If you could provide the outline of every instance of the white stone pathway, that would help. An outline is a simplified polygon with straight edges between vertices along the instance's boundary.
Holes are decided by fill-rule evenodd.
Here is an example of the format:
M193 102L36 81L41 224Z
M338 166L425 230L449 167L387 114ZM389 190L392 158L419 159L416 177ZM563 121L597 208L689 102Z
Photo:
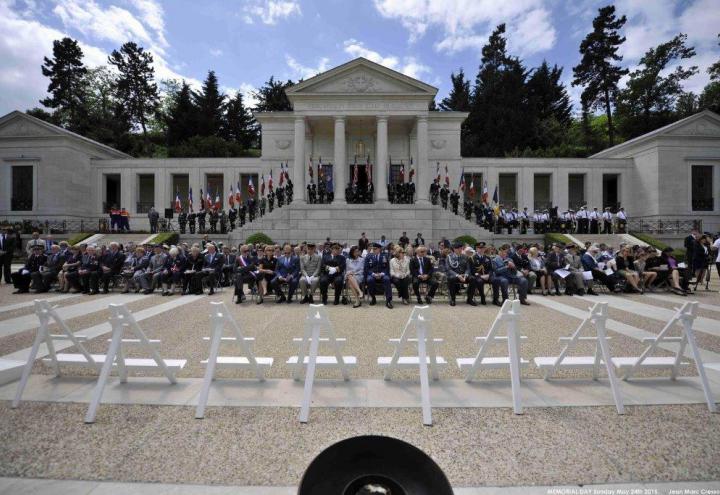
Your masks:
M692 296L688 297L663 295L659 294L646 293L645 296L652 299L680 304L689 300L694 300ZM714 312L720 312L720 306L702 303L699 303L698 308Z
M12 311L28 307L32 307L35 301L31 300L20 303L3 306L0 306L0 313ZM68 294L70 293L49 297L42 298L48 300L52 304L60 301L66 299L71 298L76 296L76 294ZM38 299L42 296L38 295Z

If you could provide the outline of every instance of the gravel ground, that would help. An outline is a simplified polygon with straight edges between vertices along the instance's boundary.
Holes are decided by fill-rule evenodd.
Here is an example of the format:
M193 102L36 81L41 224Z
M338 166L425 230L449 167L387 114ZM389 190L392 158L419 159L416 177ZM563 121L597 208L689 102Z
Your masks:
M522 416L514 416L510 409L434 409L434 427L422 427L419 409L313 409L308 425L298 424L296 408L209 408L207 420L195 420L190 407L102 406L95 425L84 425L82 419L86 406L81 404L24 403L20 409L11 410L5 401L0 406L0 435L5 441L0 453L0 476L73 479L251 485L297 485L308 463L325 448L341 439L362 434L381 434L403 439L425 451L440 465L454 486L614 483L695 480L717 480L720 476L720 416L709 414L704 405L629 407L625 416L618 416L612 407L531 408Z
M1 313L0 314L0 321L6 320L31 314L34 314L34 307L32 306L27 307ZM52 305L55 306L61 307L83 302L87 300L87 296L85 295L79 294L73 297L55 302L51 300ZM49 293L45 294L37 294L31 299L33 300L37 298L46 298L50 299L56 295L61 295L56 293ZM16 301L13 303L19 303L25 301ZM17 297L15 294L11 297Z

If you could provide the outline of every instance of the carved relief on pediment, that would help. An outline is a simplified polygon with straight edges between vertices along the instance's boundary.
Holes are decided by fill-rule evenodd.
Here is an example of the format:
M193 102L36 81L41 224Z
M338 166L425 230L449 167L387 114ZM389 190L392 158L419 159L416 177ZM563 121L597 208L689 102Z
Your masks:
M31 122L23 120L12 121L1 128L0 129L0 136L7 137L25 137L46 136L53 135L53 133Z

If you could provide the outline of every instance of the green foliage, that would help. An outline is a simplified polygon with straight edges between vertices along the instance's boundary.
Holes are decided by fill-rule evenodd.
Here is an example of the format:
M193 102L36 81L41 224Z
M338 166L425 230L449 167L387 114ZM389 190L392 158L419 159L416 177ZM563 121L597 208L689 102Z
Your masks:
M285 92L288 88L294 84L290 79L285 82L275 80L273 75L254 95L258 101L254 111L258 112L281 111L292 111L292 106Z
M193 93L193 99L196 111L197 126L194 133L201 136L218 136L223 122L223 112L226 96L219 89L219 83L214 71L210 70L203 84L201 91L197 93Z
M708 109L717 113L720 113L720 80L708 83L699 98L699 109Z
M450 77L452 86L448 96L442 99L439 105L439 108L444 111L461 111L466 112L470 110L471 93L470 86L470 81L466 79L463 69L460 68L457 75L453 72Z
M472 246L474 247L477 242L477 241L473 236L467 235L464 235L457 237L452 241L455 242L460 242L467 245Z
M89 237L93 235L92 233L79 233L68 239L67 243L71 246L78 244Z
M544 239L545 245L551 245L555 243L565 245L569 244L573 242L569 237L563 234L557 233L545 233Z
M225 114L223 120L222 137L227 140L239 144L241 148L246 150L257 144L258 126L248 108L244 105L242 93L238 92L235 97L230 99L227 104Z
M179 243L179 234L175 232L164 232L158 234L151 239L150 243L157 244L165 244L169 246L176 245Z
M42 74L50 79L48 90L49 96L40 101L44 107L55 109L56 119L62 126L74 132L83 132L87 130L85 92L85 77L87 70L83 62L83 53L77 41L66 37L61 40L54 40L53 45L53 59L44 57L44 62L41 68Z
M661 241L646 233L634 232L631 231L630 234L640 240L661 251L669 246ZM686 257L686 250L683 248L674 248L673 255L676 259L681 260Z
M610 146L614 145L614 127L612 119L612 109L618 89L618 82L629 71L618 64L623 58L617 54L619 46L625 41L625 37L620 37L619 32L627 21L626 16L616 17L614 5L609 5L599 9L598 15L593 19L593 29L580 44L581 62L573 68L574 79L573 86L579 85L584 87L581 98L583 110L589 111L600 108L604 109L608 122L608 137Z
M168 149L168 153L170 157L232 157L247 156L247 153L240 144L228 141L216 136L194 136L180 144L173 146Z
M261 232L257 232L247 237L245 243L250 244L263 244L267 245L270 244L274 244L273 240L265 234Z

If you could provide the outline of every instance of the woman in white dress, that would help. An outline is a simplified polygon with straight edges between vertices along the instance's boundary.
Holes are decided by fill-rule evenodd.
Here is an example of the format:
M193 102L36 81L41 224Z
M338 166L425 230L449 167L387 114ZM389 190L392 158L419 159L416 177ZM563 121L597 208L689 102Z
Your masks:
M405 255L405 251L401 246L397 246L394 251L395 257L390 260L390 269L391 281L396 287L404 305L409 304L409 288L411 277L409 266L409 258Z

